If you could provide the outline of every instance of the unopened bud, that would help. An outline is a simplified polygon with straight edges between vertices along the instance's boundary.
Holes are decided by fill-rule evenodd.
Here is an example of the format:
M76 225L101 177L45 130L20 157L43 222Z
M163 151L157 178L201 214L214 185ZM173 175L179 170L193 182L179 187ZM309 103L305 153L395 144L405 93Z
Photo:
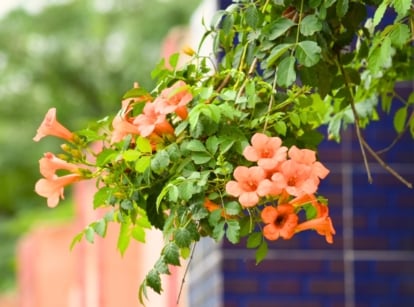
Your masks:
M187 55L192 56L196 53L194 49L193 49L188 45L187 45L182 48L182 52Z

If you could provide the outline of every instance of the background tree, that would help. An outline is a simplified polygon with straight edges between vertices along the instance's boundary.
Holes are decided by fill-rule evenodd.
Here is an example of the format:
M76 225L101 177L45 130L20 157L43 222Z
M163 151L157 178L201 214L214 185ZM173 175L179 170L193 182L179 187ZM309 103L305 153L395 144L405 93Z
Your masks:
M160 53L161 41L172 26L186 23L199 0L153 1L105 1L105 7L99 1L86 0L82 1L70 1L61 5L48 6L38 13L32 14L22 9L15 10L0 20L0 145L1 149L0 162L0 238L2 245L0 252L0 292L13 285L15 239L38 217L59 216L59 211L47 212L43 202L32 191L38 176L37 160L47 149L42 143L35 146L31 140L42 116L49 107L56 106L59 110L59 118L70 125L76 126L118 109L122 94L138 79L142 87L151 87L154 83L148 77ZM60 215L68 216L69 205L63 211Z

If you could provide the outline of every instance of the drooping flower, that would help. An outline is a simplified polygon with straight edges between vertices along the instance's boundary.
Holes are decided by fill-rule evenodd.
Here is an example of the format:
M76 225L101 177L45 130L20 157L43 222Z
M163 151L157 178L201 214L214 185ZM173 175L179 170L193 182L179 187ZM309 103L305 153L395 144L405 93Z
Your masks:
M154 132L160 135L165 134L174 134L174 129L171 125L166 119L166 115L161 113L160 113L158 109L154 103L147 103L143 109L143 113L139 115L134 119L133 124L137 126L140 135L144 137L148 136Z
M328 207L324 205L319 204L318 213L318 217L304 222L300 224L295 228L295 232L298 232L306 230L312 229L316 230L318 234L323 235L328 243L333 243L333 235L336 233L331 219L328 215Z
M229 181L226 185L226 192L233 196L238 197L240 204L244 207L252 207L256 205L259 200L259 196L264 196L257 193L260 182L266 178L266 173L264 169L258 166L248 167L242 166L238 166L234 171L233 175L236 181Z
M54 176L51 178L43 178L37 181L35 188L35 192L39 195L43 197L47 198L47 205L50 207L56 207L59 202L59 198L64 199L64 187L75 182L82 180L84 178L78 174L68 174L70 175L60 176L62 177Z
M281 146L282 140L278 137L269 137L262 133L255 133L251 139L252 146L247 146L243 152L244 157L249 161L256 162L261 167L268 171L275 170L278 166L280 162L286 160L287 147Z
M298 224L298 217L294 210L293 206L289 204L281 204L275 207L271 206L267 206L262 210L261 215L262 221L266 224L263 229L263 236L269 240L276 240L280 237L284 239L290 239L295 233L295 228Z
M193 98L191 93L188 88L188 85L184 81L180 80L170 87L163 90L160 94L160 96L155 99L154 102L157 108L161 114L168 114L174 112L182 119L186 119L188 114L186 106Z
M46 114L43 121L37 130L37 135L32 139L37 142L44 137L49 135L58 137L69 141L73 140L74 134L56 120L56 108L50 108Z
M76 165L71 163L69 163L55 156L53 153L48 152L44 154L44 157L39 160L40 168L40 173L46 178L50 179L54 177L55 175L56 170L62 169L67 170L71 172L75 172L80 168Z

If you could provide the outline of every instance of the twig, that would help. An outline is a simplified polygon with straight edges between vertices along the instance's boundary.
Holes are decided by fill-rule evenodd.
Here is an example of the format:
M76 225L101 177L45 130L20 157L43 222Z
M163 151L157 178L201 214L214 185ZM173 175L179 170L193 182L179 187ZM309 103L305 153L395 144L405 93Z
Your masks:
M246 86L250 76L252 75L256 67L257 63L257 58L254 58L251 65L250 66L247 77L244 81L237 94L236 97L235 101L237 102L244 90Z
M183 289L184 283L185 283L185 279L188 273L190 265L194 255L195 248L197 244L197 242L195 242L192 248L192 249L189 260L186 267L182 280L179 291L176 303L178 307L179 303Z
M408 120L406 125L403 130L404 131L401 131L391 143L391 144L384 148L380 150L377 150L376 153L378 155L388 151L397 143L409 128L411 119L412 120L414 120L414 112L412 112Z
M363 145L372 156L376 159L379 164L391 174L408 187L409 188L413 188L412 183L411 183L406 180L399 174L381 159L378 155L367 143L364 139L362 139L362 143Z
M223 88L227 85L230 80L231 76L230 72L229 74L226 75L226 76L219 85L217 89L216 90L217 93L220 93ZM216 97L212 97L204 102L207 104L211 103L211 101Z
M370 183L374 182L373 181L371 173L366 155L363 144L365 142L361 134L359 123L359 117L356 109L352 91L351 90L348 80L347 76L343 67L339 60L339 54L336 60L338 66L344 79L345 86L348 91L348 95L349 95L352 112L354 116L355 125L357 137L360 147L363 158L365 168L367 173L368 181Z

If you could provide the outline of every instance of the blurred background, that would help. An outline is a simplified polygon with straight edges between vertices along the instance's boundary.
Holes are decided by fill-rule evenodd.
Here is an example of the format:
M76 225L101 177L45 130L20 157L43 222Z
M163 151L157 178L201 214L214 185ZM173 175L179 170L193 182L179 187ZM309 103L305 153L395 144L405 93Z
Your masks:
M92 120L101 118L109 112L115 112L119 109L121 96L137 81L144 87L151 89L153 82L150 77L150 72L159 60L163 41L169 31L176 26L188 24L190 16L198 4L199 0L155 0L151 1L137 0L99 0L65 1L29 0L25 1L11 0L1 0L0 6L0 217L0 293L12 291L16 287L15 272L16 267L15 250L17 239L35 224L70 219L73 214L73 205L63 203L54 210L47 209L45 200L34 193L34 184L39 177L38 160L46 151L58 150L60 142L50 137L35 144L32 139L47 110L53 106L58 108L58 119L71 130L79 129ZM70 202L70 191L65 194Z
M35 144L32 139L47 109L53 106L57 107L59 120L70 129L76 130L93 120L118 110L122 96L136 80L144 87L151 89L153 84L149 74L160 57L174 49L169 40L176 41L196 8L202 0L0 0L0 261L0 296L16 291L16 267L15 249L19 238L35 226L61 224L72 219L75 214L69 190L65 194L68 199L53 210L48 209L45 200L33 193L35 181L39 178L38 160L45 151L58 150L59 141L49 137ZM328 245L321 237L310 232L288 241L278 241L271 245L268 257L259 266L255 265L253 251L245 248L245 241L238 245L202 241L198 246L190 270L188 285L188 306L207 307L215 306L238 307L343 307L414 306L414 191L405 187L374 161L369 160L375 183L368 184L358 143L352 128L344 132L341 144L325 141L320 146L319 157L332 172L320 187L320 192L329 199L331 215L337 232L333 245ZM394 147L381 157L409 181L414 182L414 143L409 135L404 135ZM364 131L365 139L377 150L387 146L396 138L390 118L374 124ZM154 256L135 250L129 261L134 264ZM397 91L406 98L414 87L413 82L399 84ZM223 9L230 4L231 0L204 0L208 5ZM111 245L105 253L99 254L98 265L102 264L101 254L114 259L115 247ZM173 297L168 306L176 306L177 288L171 287L169 291ZM65 251L74 230L69 230L70 238L61 243ZM104 283L97 285L101 294L107 292ZM115 306L122 306L114 293ZM87 249L103 248L99 243ZM88 307L113 306L107 305L81 305ZM180 285L181 281L177 279L170 284ZM50 254L56 250L52 244L49 249ZM31 268L30 256L26 268ZM26 305L43 307L47 305Z

